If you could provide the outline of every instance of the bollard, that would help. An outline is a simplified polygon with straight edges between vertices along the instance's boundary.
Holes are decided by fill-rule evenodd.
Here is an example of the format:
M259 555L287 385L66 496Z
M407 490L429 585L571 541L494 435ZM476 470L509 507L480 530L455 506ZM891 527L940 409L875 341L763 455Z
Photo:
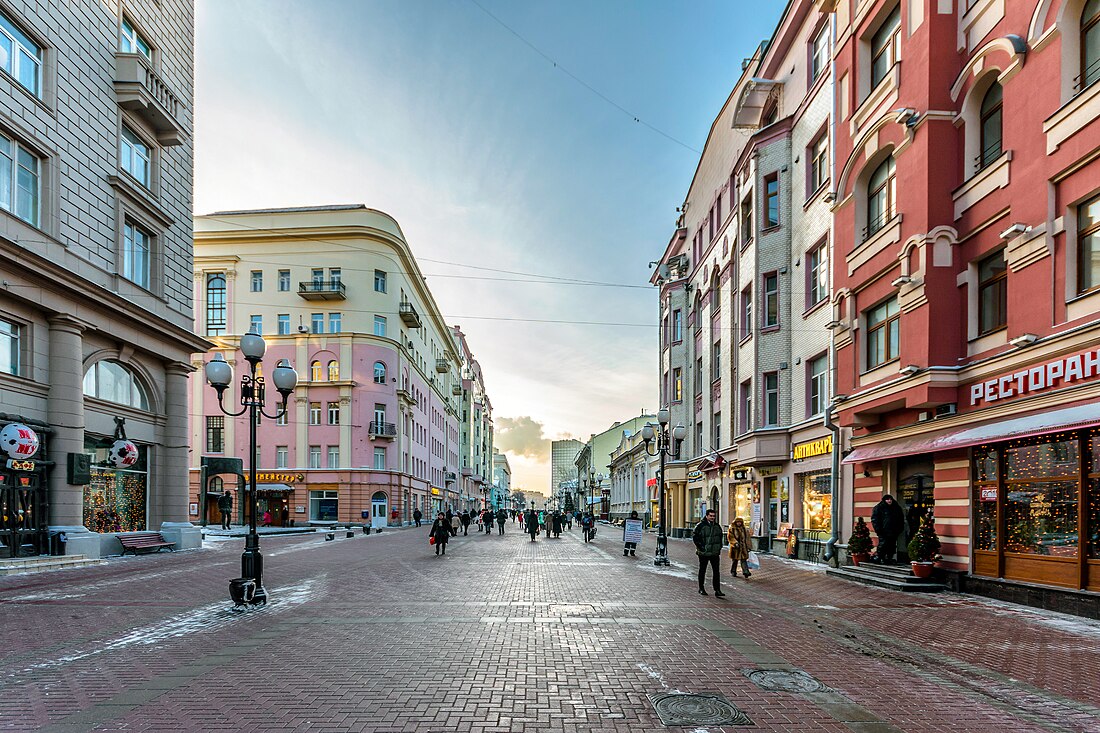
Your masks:
M335 533L331 532L327 533L326 534L325 541L333 541L335 538Z
M354 533L349 527L349 529L346 533L346 538L350 538L354 537Z

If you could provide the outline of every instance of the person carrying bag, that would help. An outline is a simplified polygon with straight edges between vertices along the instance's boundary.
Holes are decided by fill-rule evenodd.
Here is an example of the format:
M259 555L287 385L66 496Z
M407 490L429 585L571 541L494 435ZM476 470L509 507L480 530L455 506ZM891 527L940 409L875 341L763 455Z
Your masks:
M748 530L742 518L738 517L729 525L727 532L727 538L729 545L729 556L732 561L731 574L733 578L737 577L738 564L740 563L744 578L751 577L749 562L751 553L750 549L751 545Z

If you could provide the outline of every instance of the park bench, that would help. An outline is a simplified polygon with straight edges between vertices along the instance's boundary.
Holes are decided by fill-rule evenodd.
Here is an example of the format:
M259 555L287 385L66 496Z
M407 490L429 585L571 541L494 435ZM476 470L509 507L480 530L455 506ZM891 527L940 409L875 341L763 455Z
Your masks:
M174 542L167 542L159 532L142 532L120 535L116 535L123 548L123 556L127 551L131 551L136 555L138 550L154 550L159 551L164 548L174 551Z

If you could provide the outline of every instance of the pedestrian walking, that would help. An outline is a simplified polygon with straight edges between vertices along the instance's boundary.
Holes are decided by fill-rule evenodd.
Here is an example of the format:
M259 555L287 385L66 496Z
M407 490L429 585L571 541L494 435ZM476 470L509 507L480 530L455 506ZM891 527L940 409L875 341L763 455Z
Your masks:
M714 509L708 509L702 521L697 524L693 532L693 540L699 560L698 585L700 594L708 596L705 586L706 573L708 564L712 570L714 596L721 597L725 596L720 587L720 578L719 559L723 543L723 532L720 525L715 522L716 515Z
M463 535L466 536L468 535L468 528L472 520L468 510L464 510L461 516L461 523L463 531Z
M419 507L413 511L413 516L415 524L415 527L422 527L422 521L423 515Z
M499 535L503 535L508 516L506 509L501 508L497 513L496 518Z
M451 524L446 518L444 512L439 512L435 521L430 531L430 537L435 539L435 544L436 555L445 555L447 543L451 535Z
M738 565L740 563L745 579L751 576L748 566L750 547L750 539L747 527L741 517L736 517L727 530L727 539L730 547L729 556L732 562L731 571L731 577L736 578Z
M582 529L584 542L588 544L594 536L594 516L590 513L586 513L580 518L580 522Z
M459 514L455 514L450 517L451 536L457 536L459 530L461 526L461 518Z
M897 546L897 540L905 525L905 519L901 508L892 495L886 494L874 508L871 517L872 526L879 540L876 555L877 561L883 564L893 564Z
M552 521L554 536L555 538L559 538L563 528L563 518L560 511L555 511L553 514Z
M273 522L273 518L272 514L270 510L265 510L262 516L262 526L271 526Z
M227 530L231 528L231 522L233 499L230 490L226 489L222 495L217 500L217 506L221 515L221 528Z
M526 529L531 538L530 542L536 542L539 529L539 525L538 518L533 509L527 511L525 517L526 525Z
M624 542L624 556L634 556L637 548L637 542ZM628 519L635 520L640 519L636 510L632 510Z

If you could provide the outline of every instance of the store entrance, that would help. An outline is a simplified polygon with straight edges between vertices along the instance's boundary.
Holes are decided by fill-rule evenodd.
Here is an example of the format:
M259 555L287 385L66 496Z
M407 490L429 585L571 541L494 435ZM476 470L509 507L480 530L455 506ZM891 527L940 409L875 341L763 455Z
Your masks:
M932 460L924 458L900 459L898 466L898 499L906 520L906 529L905 542L916 533L922 518L934 515L934 482Z
M49 553L46 524L46 505L45 488L41 485L39 474L8 471L0 471L0 557L34 556Z

